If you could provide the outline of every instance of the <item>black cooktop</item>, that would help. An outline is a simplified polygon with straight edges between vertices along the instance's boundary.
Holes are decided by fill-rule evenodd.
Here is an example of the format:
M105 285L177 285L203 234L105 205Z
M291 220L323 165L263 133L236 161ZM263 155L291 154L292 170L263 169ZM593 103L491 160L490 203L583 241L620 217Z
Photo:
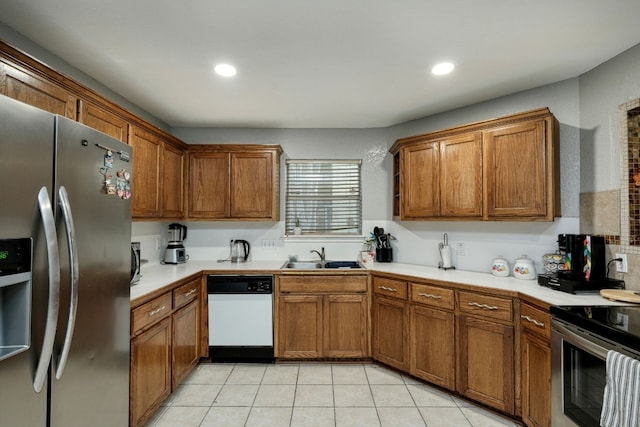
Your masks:
M640 305L631 305L629 306L552 306L550 309L551 314L556 317L605 338L640 352Z

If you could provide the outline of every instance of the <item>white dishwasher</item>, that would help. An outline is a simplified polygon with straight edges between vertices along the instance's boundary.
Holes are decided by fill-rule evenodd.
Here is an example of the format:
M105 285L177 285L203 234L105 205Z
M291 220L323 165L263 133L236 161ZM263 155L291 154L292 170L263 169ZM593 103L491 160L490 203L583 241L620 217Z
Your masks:
M207 275L208 301L209 337L209 355L212 361L221 362L251 361L260 362L273 362L274 358L273 335L273 275Z

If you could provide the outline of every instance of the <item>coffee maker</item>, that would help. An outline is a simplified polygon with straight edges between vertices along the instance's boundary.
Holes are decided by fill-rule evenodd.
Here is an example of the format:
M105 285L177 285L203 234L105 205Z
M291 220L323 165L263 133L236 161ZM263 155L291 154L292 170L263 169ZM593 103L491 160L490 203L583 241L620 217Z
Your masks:
M624 281L607 278L605 237L586 234L558 234L558 251L565 262L556 273L538 275L538 281L540 285L571 293L580 293L597 292L601 289L610 288L624 288Z
M186 263L188 257L182 242L187 238L187 227L178 223L173 223L169 225L168 234L168 245L165 251L164 262L166 264L173 264Z

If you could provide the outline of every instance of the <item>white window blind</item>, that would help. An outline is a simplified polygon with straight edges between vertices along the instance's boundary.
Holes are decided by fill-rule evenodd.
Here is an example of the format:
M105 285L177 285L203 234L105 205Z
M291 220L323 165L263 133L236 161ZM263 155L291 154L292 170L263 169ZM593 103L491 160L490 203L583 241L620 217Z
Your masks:
M361 165L361 160L287 160L286 207L286 235L294 235L294 227L299 226L302 230L302 235L361 235L362 231Z

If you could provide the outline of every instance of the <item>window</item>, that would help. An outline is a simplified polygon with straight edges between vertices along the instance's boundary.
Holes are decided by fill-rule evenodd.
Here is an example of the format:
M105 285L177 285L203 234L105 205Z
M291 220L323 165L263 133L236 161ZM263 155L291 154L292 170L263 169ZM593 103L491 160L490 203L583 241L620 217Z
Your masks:
M361 160L287 160L286 207L286 214L285 235L295 235L294 227L300 227L303 235L362 235L361 168Z

